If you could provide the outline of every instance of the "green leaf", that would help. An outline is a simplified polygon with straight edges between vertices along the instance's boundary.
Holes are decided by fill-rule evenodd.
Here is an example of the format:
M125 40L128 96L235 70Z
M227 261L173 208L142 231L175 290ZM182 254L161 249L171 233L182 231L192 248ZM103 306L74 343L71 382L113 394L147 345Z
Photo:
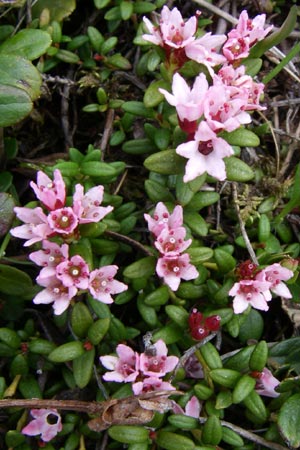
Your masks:
M170 150L165 150L154 154L149 156L144 162L144 166L150 171L165 175L178 174L182 173L184 168L185 163L185 159L176 154L175 150L169 149Z
M95 347L85 352L81 355L73 360L73 372L75 381L78 387L82 390L88 384L91 378L93 373L93 369L95 353Z
M141 259L133 263L125 268L124 272L124 276L133 279L143 277L148 277L153 274L155 270L155 266L156 258L153 256L148 256L146 257Z
M297 15L298 9L296 5L293 5L290 9L290 11L285 21L278 31L276 31L259 42L251 49L250 54L250 58L257 58L263 55L266 51L280 43L289 36L289 34L293 31L296 24L297 19Z
M40 74L32 63L26 59L20 56L0 53L0 87L5 86L10 86L26 92L32 101L38 98L40 94L40 89L42 82ZM1 105L4 102L0 101Z
M4 264L0 264L0 292L11 295L18 295L23 296L31 291L32 287L32 282L30 276L24 272L16 268Z
M33 18L39 18L41 14L44 9L48 9L50 13L50 20L59 22L70 15L74 11L76 7L76 0L38 0L32 8L32 14Z
M300 445L300 430L299 426L300 420L300 393L293 395L288 399L285 402L282 406L279 412L278 419L278 426L281 434L284 439L289 447L298 448Z
M224 131L220 133L220 137L221 137L227 141L230 145L235 146L239 146L244 147L248 146L251 147L255 147L259 145L260 141L257 135L253 132L245 128L241 127L231 132L228 132Z
M159 87L168 90L169 88L169 83L163 80L158 80L153 82L152 82L146 90L144 96L144 103L147 108L155 107L156 106L161 102L164 100L164 95L159 91Z
M206 236L208 232L208 227L206 222L205 221L198 213L194 212L185 212L184 215L184 223L195 233L199 236Z
M14 217L14 213L13 209L15 205L13 198L11 195L3 192L0 192L0 237L4 235L9 231L12 221ZM1 174L1 178L2 176L4 174Z
M229 157L224 158L224 161L226 169L227 179L230 181L244 182L252 180L254 177L254 173L253 171L246 163L239 159L233 156Z
M24 118L29 114L32 109L33 105L31 100L27 93L20 89L8 86L0 85L0 127L4 127L12 125L18 122Z
M13 36L7 39L0 47L0 53L10 55L12 54L21 56L30 60L36 59L45 53L51 44L51 39L50 35L46 32L41 30L33 29L23 29Z

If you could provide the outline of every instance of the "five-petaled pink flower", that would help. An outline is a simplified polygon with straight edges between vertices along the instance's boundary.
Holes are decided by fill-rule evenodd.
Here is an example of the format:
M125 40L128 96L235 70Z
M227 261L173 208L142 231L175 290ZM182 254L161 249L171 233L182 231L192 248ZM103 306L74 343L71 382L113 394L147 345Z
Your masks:
M184 182L191 181L206 172L215 178L222 181L226 179L226 173L225 164L223 160L226 157L233 155L233 149L225 140L217 136L215 132L211 129L205 121L201 121L199 126L192 140L179 145L176 149L176 153L188 159L185 169L185 174L183 178Z
M145 16L143 19L145 25L150 34L143 34L143 39L156 45L178 49L185 47L195 39L195 34L197 27L197 20L196 16L192 16L185 22L183 19L181 14L177 8L170 10L167 6L163 6L161 13L161 16L158 25L153 25Z
M168 350L166 345L163 340L159 339L153 346L155 349L155 351L150 353L150 354L146 351L140 355L140 371L145 375L151 377L163 377L167 373L172 371L176 366L178 362L178 358L175 356L167 356Z
M139 373L139 357L138 353L134 351L129 347L123 344L119 344L116 349L117 356L107 355L99 357L103 366L112 372L106 372L103 376L104 381L126 382L131 382L135 381Z
M180 407L177 403L174 402L174 407L173 405L172 411L176 414L183 414L187 416L193 417L197 419L198 419L200 414L201 408L200 402L196 396L192 396L188 402L186 404L184 409Z
M156 237L166 228L171 230L182 226L183 222L183 209L181 205L176 205L172 213L169 212L164 203L160 202L156 206L152 217L148 214L144 214L144 217L148 224L149 229Z
M41 434L41 438L44 442L48 442L52 440L62 429L61 417L57 410L53 409L32 409L30 412L34 419L29 423L22 429L22 433L29 436L35 436Z
M56 276L51 277L41 278L37 277L37 283L45 288L38 293L33 299L33 303L38 304L49 304L53 303L54 314L59 315L61 314L68 308L71 301L76 295L78 291L77 287L73 286L66 287Z
M255 280L250 279L248 280L242 280L234 284L229 293L230 296L234 296L233 305L234 313L239 314L243 312L247 309L249 305L256 309L266 311L270 308L267 303L273 298L270 291L270 283L265 281Z
M184 251L189 247L192 242L192 239L187 239L189 240L184 241L186 234L186 229L183 227L178 227L178 228L170 230L166 228L161 231L155 242L156 247L162 255L175 256Z
M114 265L110 265L106 266L102 266L100 269L96 269L90 272L89 279L89 284L88 288L92 296L103 303L109 304L113 302L112 295L117 294L124 291L128 289L127 285L121 282L114 279L118 269L118 266Z
M174 256L164 256L158 259L156 267L156 271L159 277L163 278L164 282L174 291L178 289L181 279L186 280L191 280L196 278L199 274L196 268L190 263L190 259L189 254L185 253L180 255Z
M103 198L104 189L101 185L93 187L84 194L83 186L78 183L75 187L75 192L73 196L73 208L74 212L78 218L79 223L81 224L93 222L99 222L102 218L108 214L113 210L112 206L103 207L99 205L101 205Z
M168 382L161 379L157 377L147 377L140 381L133 383L132 388L134 395L138 395L144 393L155 391L168 390L173 390L177 389Z
M31 180L30 185L34 192L36 196L43 204L50 211L55 209L62 208L65 204L66 197L66 193L65 184L60 171L56 168L53 173L54 177L53 181L42 171L37 171L37 183L32 182Z
M42 249L29 254L29 259L39 266L43 267L39 274L39 279L47 277L52 277L56 275L56 266L67 259L68 259L69 247L67 244L58 245L57 243L46 240L42 241Z
M80 289L87 289L89 285L89 269L88 265L84 259L79 255L75 255L69 259L62 262L56 267L56 275L58 279L62 282L64 286L69 287L74 286Z
M292 296L289 290L283 281L289 280L294 275L292 271L282 266L278 263L271 264L273 265L268 266L259 272L256 276L257 280L265 281L270 283L270 290L275 294L284 298L291 298Z
M40 206L33 209L26 207L15 207L14 210L18 219L25 223L24 224L11 229L10 232L13 236L22 239L27 239L23 246L29 246L44 239L45 239L53 234L53 231L48 224L47 217Z

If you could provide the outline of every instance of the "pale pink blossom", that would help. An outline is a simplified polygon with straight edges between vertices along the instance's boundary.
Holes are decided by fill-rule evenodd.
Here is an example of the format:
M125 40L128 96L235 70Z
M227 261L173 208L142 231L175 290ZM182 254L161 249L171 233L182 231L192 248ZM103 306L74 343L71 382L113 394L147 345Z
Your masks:
M186 404L184 409L180 407L177 403L174 402L174 407L173 405L172 411L176 414L183 414L187 416L193 417L197 419L198 419L200 414L201 408L200 402L196 396L192 396L191 398Z
M182 278L184 280L189 280L197 278L199 274L195 267L190 263L190 259L189 254L185 253L177 256L164 256L158 259L156 267L156 271L158 276L162 278L167 285L175 292L178 288Z
M263 281L270 283L270 290L275 294L284 298L292 298L292 295L289 290L285 283L281 282L288 280L293 277L294 273L290 270L282 266L278 263L275 263L266 267L257 274L255 278L258 280Z
M154 343L152 347L154 347L150 354L146 351L140 355L140 371L145 375L151 377L155 377L159 378L170 372L174 370L178 362L178 358L175 356L167 356L168 350L166 344L161 339Z
M280 383L280 381L274 377L270 370L266 368L264 368L257 378L257 382L256 384L255 391L260 395L274 398L279 396L280 394L279 393L275 391L275 389Z
M33 299L33 304L49 304L53 303L54 314L59 315L63 313L69 306L71 301L76 295L78 290L75 286L65 287L60 280L55 277L45 278L41 278L37 277L37 283L45 288L36 295Z
M74 286L79 289L87 289L89 285L89 269L88 265L84 259L79 255L75 255L69 259L62 262L56 266L56 275L58 279L62 282L64 286L69 287Z
M172 95L164 89L158 89L165 97L168 103L175 107L180 121L188 120L189 122L199 119L203 113L203 100L208 89L208 83L205 74L202 73L196 77L192 89L178 72L174 74L172 84Z
M51 277L56 275L56 266L64 260L68 259L69 247L67 244L58 245L57 243L46 240L42 241L42 249L29 254L29 259L39 266L42 266L43 268L40 272L39 277L42 278L47 277Z
M245 280L242 280L234 284L230 290L229 295L234 297L233 302L233 309L235 314L239 314L243 312L247 309L249 305L256 309L266 311L269 309L268 302L272 299L272 295L270 291L271 283L254 279L249 279Z
M183 222L183 209L181 205L176 205L172 213L170 213L164 203L160 202L156 206L152 217L148 214L144 214L144 217L148 224L149 229L156 237L160 234L162 230L166 228L171 230L176 228L182 226Z
M62 429L61 417L57 410L53 409L33 409L29 412L34 419L29 423L22 429L22 433L29 436L35 436L41 434L41 438L44 442L48 442L52 440Z
M186 234L186 229L183 227L178 227L178 228L170 230L166 228L161 231L154 244L161 254L170 256L174 256L178 255L188 248L192 242L192 239L187 239L189 240L184 241Z
M94 222L98 222L113 210L113 206L102 207L101 204L103 199L104 187L100 185L94 187L89 190L84 194L83 186L78 183L75 187L75 192L73 196L73 209L74 213L78 218L79 224Z
M223 160L226 157L233 155L233 149L225 140L217 136L215 132L211 129L205 121L201 121L195 134L193 140L180 144L176 149L176 153L188 159L185 169L185 174L183 178L184 183L192 180L206 172L215 178L222 181L226 179L226 175L225 164Z
M47 217L44 213L41 207L37 207L33 209L26 207L15 207L14 210L18 219L25 223L10 230L10 233L15 237L22 239L27 239L23 246L29 246L44 239L45 239L53 234L53 231L50 227L47 221Z
M138 353L134 351L129 347L123 344L119 344L116 349L117 356L107 355L100 357L100 361L105 368L110 370L110 372L106 372L103 376L104 381L127 382L134 382L139 374L139 357Z
M227 39L225 35L212 35L210 31L204 35L188 44L185 49L186 55L191 59L208 67L208 69L217 65L226 63L226 58L218 52L222 45Z
M218 74L213 76L213 81L215 85L220 84L226 85L230 93L230 98L240 97L245 99L245 103L243 107L242 107L244 111L251 110L263 110L267 108L260 105L260 99L263 93L264 89L264 83L256 83L250 76L245 73L246 69L245 66L241 65L235 69L232 65L227 65L229 66L224 66L219 70Z
M56 168L53 173L54 177L53 181L42 171L37 171L37 184L32 181L30 183L31 188L34 190L36 196L43 204L48 210L52 210L56 209L61 208L65 205L66 195L65 184L60 171Z
M91 272L89 278L89 284L88 288L92 296L103 303L107 303L108 304L113 302L112 295L117 294L124 291L128 289L127 285L121 282L114 279L118 269L118 266L114 265L107 265L109 266L104 266L99 269L96 269Z
M234 29L231 33L223 47L222 51L227 60L231 63L238 60L248 57L250 52L250 41L249 37L242 36L238 31Z
M210 128L217 133L223 130L230 132L238 129L241 125L251 123L251 115L244 110L248 100L248 95L241 90L237 96L232 97L230 89L225 85L218 82L218 83L210 87L204 101L204 116Z
M161 47L167 46L176 49L183 48L195 39L195 34L197 27L197 20L196 16L192 16L185 22L183 19L181 14L177 8L170 9L166 6L164 6L161 12L161 16L158 25L153 25L145 16L143 19L145 25L150 34L143 34L143 39L156 45L163 46Z
M250 45L253 46L256 42L262 40L273 28L273 24L265 28L266 14L261 14L256 16L252 19L249 19L247 11L243 10L240 15L238 21L236 28L237 31L241 36L249 38ZM228 34L230 38L232 31Z
M48 223L53 232L61 234L70 234L74 232L78 225L78 217L74 212L73 208L69 207L65 207L63 208L57 209L50 212L48 216Z
M171 390L175 390L176 388L172 386L169 382L161 380L160 378L154 377L148 377L140 381L136 382L132 384L132 388L134 395L138 395L154 391Z

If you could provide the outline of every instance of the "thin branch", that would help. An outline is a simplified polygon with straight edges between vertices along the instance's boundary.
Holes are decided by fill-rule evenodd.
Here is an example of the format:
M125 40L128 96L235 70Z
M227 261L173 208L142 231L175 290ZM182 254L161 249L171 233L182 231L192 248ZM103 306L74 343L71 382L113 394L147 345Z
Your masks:
M56 409L69 410L83 412L90 414L100 414L103 410L105 402L92 402L72 400L64 400L42 399L6 399L0 399L0 408L16 407L34 409Z
M147 249L144 245L137 241L129 237L110 230L106 230L104 233L106 236L111 237L117 240L125 243L129 245L130 246L142 251L142 252L148 256L154 256L153 252Z
M259 265L256 255L253 249L246 231L244 223L242 219L238 202L237 188L236 183L232 183L232 188L233 198L237 215L238 217L240 228L246 246L252 261L254 264Z
M274 442L269 441L261 437L256 435L255 433L248 431L229 422L222 420L221 421L221 425L226 427L234 431L241 436L257 444L271 449L272 450L288 450L288 448L280 444L278 444Z

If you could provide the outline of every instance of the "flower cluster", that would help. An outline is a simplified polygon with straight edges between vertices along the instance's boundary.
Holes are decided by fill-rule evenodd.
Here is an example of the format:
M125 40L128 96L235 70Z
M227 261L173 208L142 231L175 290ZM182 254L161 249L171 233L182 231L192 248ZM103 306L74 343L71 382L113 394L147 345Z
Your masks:
M187 141L179 145L176 149L176 153L188 159L185 170L184 183L192 180L206 172L213 177L222 181L226 179L226 171L224 158L233 155L233 149L219 134L224 131L231 132L252 121L248 111L264 109L259 103L264 87L263 83L256 83L251 76L247 75L245 66L240 64L242 59L247 57L252 46L267 35L272 27L264 29L265 15L260 15L250 21L246 11L242 11L236 28L230 31L228 35L212 36L210 32L199 38L195 38L196 24L197 20L195 16L184 22L179 12L175 7L171 12L166 6L162 9L160 27L155 27L144 17L144 21L151 34L142 35L144 39L162 47L170 50L174 58L179 57L181 62L191 59L207 66L212 82L211 86L205 74L201 73L197 76L191 89L179 72L174 74L172 84L172 94L164 89L159 89L169 103L176 108L180 127L187 133ZM216 50L223 44L223 55L219 54ZM221 65L216 73L211 68ZM183 50L185 58L181 57Z
M181 279L188 280L194 279L198 276L198 272L194 266L190 262L189 254L183 252L188 248L192 241L191 238L185 241L186 231L183 226L183 211L181 206L177 205L171 214L163 203L159 202L156 206L152 217L148 214L144 214L145 220L147 221L149 230L156 238L154 244L161 256L157 260L156 271L159 277L163 278L164 282L174 291L178 289Z
M191 336L196 340L202 340L212 332L219 331L221 319L220 316L216 315L209 316L205 318L202 313L198 311L195 307L189 316L188 320L190 332Z
M44 209L37 207L33 209L24 207L16 207L15 211L18 218L26 224L11 229L11 235L28 240L23 245L28 246L42 240L42 249L31 253L29 257L32 261L42 268L36 280L38 284L44 288L33 299L34 304L46 304L53 303L54 313L59 315L67 309L72 299L77 295L78 291L88 290L94 298L104 303L113 303L111 295L119 293L127 289L127 285L114 279L118 269L117 265L108 265L91 271L88 264L79 254L70 256L69 244L63 241L71 242L80 238L79 225L94 222L98 222L112 210L113 206L101 207L104 189L102 185L91 188L85 195L81 184L76 184L72 207L66 206L66 188L60 170L55 170L53 182L47 175L40 171L37 175L37 183L31 182L31 186ZM53 242L47 238L55 238L64 242L61 246L57 242Z
M254 308L265 311L269 309L268 303L272 298L272 293L285 298L291 298L292 296L289 290L283 281L288 280L294 276L293 271L281 266L279 263L275 263L260 270L259 270L257 266L250 261L245 261L237 270L237 274L241 279L233 285L229 292L229 295L234 297L233 302L234 313L239 314L245 311L250 304Z
M137 395L151 391L162 390L173 390L175 389L169 382L161 380L166 374L174 370L178 362L177 356L167 356L168 350L164 341L158 340L157 342L146 347L144 352L140 354L124 344L119 344L116 349L117 356L106 355L99 358L103 366L111 371L104 374L103 377L104 381L126 382L132 383L133 394Z
M51 409L33 409L29 412L34 419L29 423L22 429L22 433L29 436L35 436L41 434L41 439L45 442L51 441L62 429L61 417L57 410Z
M29 246L35 243L54 236L58 236L70 240L80 238L79 225L94 222L98 222L113 210L113 206L101 207L104 192L104 188L100 185L92 188L84 194L82 185L76 183L72 206L66 206L66 187L60 171L57 168L54 172L54 179L52 180L44 173L40 170L37 174L37 183L31 182L30 184L35 193L36 197L40 200L43 208L39 206L34 208L20 207L15 207L14 210L17 216L25 224L11 229L11 234L16 237L27 240L23 246Z

